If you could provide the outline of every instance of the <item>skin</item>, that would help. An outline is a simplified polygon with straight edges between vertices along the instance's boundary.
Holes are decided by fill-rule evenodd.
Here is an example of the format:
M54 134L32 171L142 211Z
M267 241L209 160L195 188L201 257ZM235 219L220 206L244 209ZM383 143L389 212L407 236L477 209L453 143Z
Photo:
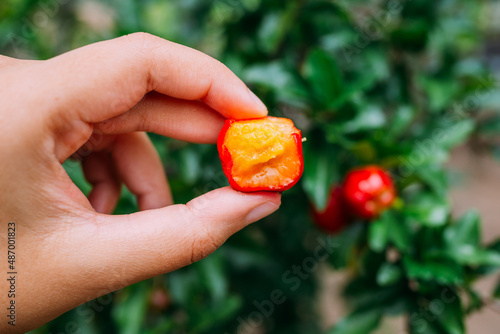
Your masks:
M261 193L244 194L227 187L215 190L194 199L185 205L174 205L160 159L144 131L197 143L215 143L225 117L238 119L262 117L267 114L266 108L231 71L219 62L195 50L146 34L138 33L81 48L46 61L23 61L0 56L1 102L0 163L0 254L4 254L0 267L2 273L9 271L7 260L7 225L11 220L16 222L16 270L19 274L16 283L16 327L6 325L8 281L0 279L1 333L22 333L42 325L78 305L136 282L174 270L200 260L222 245L229 236L278 209L281 200L278 193ZM87 199L68 177L61 164L72 156L81 161L84 174L94 188ZM118 200L122 182L137 198L141 212L120 216L110 216Z

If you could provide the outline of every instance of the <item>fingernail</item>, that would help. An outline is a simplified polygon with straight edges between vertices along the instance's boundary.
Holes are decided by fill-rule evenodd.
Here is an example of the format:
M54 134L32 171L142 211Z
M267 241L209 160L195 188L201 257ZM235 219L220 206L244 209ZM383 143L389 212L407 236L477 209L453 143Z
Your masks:
M252 99L258 107L260 109L267 111L267 108L263 102L249 89L248 90L248 91Z
M267 216L276 211L279 207L277 204L271 202L267 202L255 208L247 215L246 219L248 224L255 222Z

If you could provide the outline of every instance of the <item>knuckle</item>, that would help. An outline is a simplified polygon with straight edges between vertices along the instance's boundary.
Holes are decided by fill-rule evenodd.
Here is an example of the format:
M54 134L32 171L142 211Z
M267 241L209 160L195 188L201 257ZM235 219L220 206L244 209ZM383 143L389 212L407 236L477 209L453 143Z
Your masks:
M123 36L123 39L126 43L128 48L134 53L142 58L149 58L153 54L160 48L165 45L166 41L163 39L149 33L142 32L138 32Z
M137 121L138 125L138 129L141 131L150 131L151 129L150 118L150 114L146 112L140 112L136 114L138 119Z
M208 60L210 63L211 69L214 75L220 75L220 73L227 74L232 74L232 73L228 67L220 61L218 59L212 58L208 58Z
M202 235L202 233L196 233L193 238L191 257L190 262L192 263L197 262L205 258L221 246L213 240L210 236L206 235Z
M142 49L146 48L152 44L157 37L151 34L143 32L137 32L124 36L124 37L133 47L138 49Z
M193 263L201 260L212 253L224 243L225 239L219 235L210 227L209 222L205 219L194 209L188 205L186 205L187 217L189 223L195 225L191 237L191 255L190 262Z
M143 32L138 32L124 36L124 38L127 42L128 48L131 52L132 56L139 60L140 66L147 69L145 72L147 75L145 86L140 88L136 97L134 94L134 100L143 96L144 94L143 87L147 91L156 90L157 80L153 80L152 73L156 56L161 49L166 45L165 40L151 34Z
M97 133L102 135L107 134L114 134L118 128L117 123L117 119L107 119L107 120L94 124L94 132L98 132Z

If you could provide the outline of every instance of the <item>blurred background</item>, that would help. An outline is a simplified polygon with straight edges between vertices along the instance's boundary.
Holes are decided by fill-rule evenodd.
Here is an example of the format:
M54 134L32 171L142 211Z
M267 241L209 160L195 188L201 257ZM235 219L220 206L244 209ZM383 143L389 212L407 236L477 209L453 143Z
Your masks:
M0 5L0 53L17 58L46 59L84 45L141 30L200 50L222 61L255 91L267 105L271 115L291 118L309 140L304 144L305 172L299 184L284 194L282 207L277 213L235 235L220 249L202 261L172 273L145 281L82 305L31 334L64 333L288 333L498 333L500 322L497 280L500 263L499 222L500 169L497 160L500 156L500 95L498 82L500 69L500 2L483 0L331 0L182 0L1 0ZM350 169L369 164L380 165L391 172L400 197L387 213L372 221L350 221L339 231L327 233L318 227L310 211L325 209L331 193ZM165 165L176 203L183 203L210 190L226 185L215 145L195 145L150 134ZM73 181L86 193L90 190L77 163L69 161L64 164ZM125 188L116 213L129 213L137 210L135 199ZM316 247L334 244L334 251L321 261L314 256Z

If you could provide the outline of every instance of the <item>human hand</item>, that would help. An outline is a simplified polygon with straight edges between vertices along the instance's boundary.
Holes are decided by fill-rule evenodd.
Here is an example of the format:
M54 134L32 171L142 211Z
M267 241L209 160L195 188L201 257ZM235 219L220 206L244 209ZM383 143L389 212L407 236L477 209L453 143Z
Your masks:
M219 62L199 52L147 34L133 34L110 41L94 44L46 61L22 61L0 56L1 107L0 160L0 188L1 254L8 254L8 222L15 222L16 254L16 327L8 325L5 315L11 299L6 296L11 284L4 279L0 279L1 315L0 332L26 332L87 301L136 282L171 271L201 259L215 250L230 236L247 225L275 211L280 206L280 195L276 193L243 194L228 188L221 188L194 199L185 205L174 205L160 159L143 130L195 143L214 143L226 117L237 118L261 117L267 114L266 108L231 71ZM87 199L69 178L61 164L81 148L84 174L94 188ZM110 216L118 200L122 181L137 198L140 212L129 215ZM5 258L0 260L3 275L11 271Z

